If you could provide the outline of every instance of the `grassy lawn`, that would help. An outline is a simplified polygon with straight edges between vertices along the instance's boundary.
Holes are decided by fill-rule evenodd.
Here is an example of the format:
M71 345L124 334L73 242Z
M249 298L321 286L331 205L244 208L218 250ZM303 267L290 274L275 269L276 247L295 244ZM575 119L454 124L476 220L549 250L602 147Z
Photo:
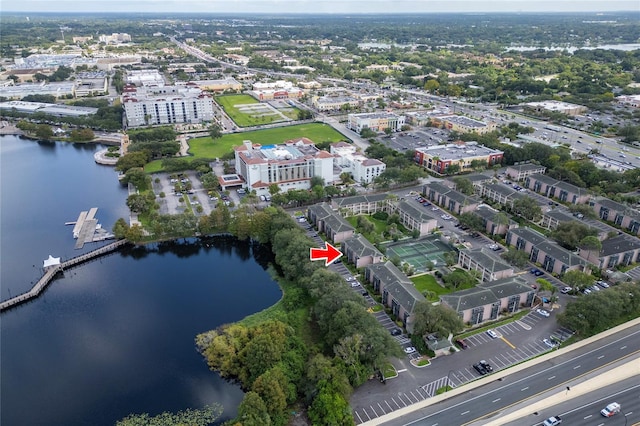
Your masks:
M228 95L215 98L216 102L221 105L229 117L240 127L246 127L267 124L277 121L282 121L282 117L278 114L272 111L269 106L262 104L252 97L248 95ZM250 112L241 110L238 106L245 104L265 105L263 109L259 109Z
M383 235L386 232L389 225L387 224L386 220L377 219L371 216L367 216L370 222L374 223L374 228L373 232ZM357 220L358 216L350 216L345 219L353 226L357 228ZM402 225L398 225L398 230L404 234L409 236L409 231ZM371 241L371 234L362 232L362 230L359 230L365 238Z
M451 290L441 286L437 282L434 276L426 274L410 278L418 291L422 293L425 291L430 291L434 293L435 297L431 301L435 301L439 300L439 296L442 295L451 293Z
M255 143L259 143L263 145L279 144L285 141L302 137L306 137L317 143L326 141L337 142L346 140L347 138L326 124L318 123L309 123L300 125L288 126L271 129L260 130L249 132L226 134L219 139L213 140L209 137L191 139L188 143L190 147L189 149L190 157L182 157L188 161L198 158L207 158L213 160L221 157L232 152L234 146L240 146L244 140L250 140ZM161 160L156 160L145 165L145 172L150 173L158 172L162 171Z
M383 368L383 375L385 379L390 378L396 377L398 375L397 371L394 366L390 363L386 363L384 367Z

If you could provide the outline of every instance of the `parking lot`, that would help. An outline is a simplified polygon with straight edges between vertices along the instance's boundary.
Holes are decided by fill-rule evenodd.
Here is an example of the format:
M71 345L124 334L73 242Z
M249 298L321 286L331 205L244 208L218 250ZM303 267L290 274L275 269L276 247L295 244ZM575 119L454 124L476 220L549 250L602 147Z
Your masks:
M464 339L468 348L447 356L442 356L432 360L432 365L420 369L412 368L408 362L400 360L399 377L388 381L385 386L375 381L370 381L357 390L350 401L357 425L385 414L434 396L437 390L447 385L457 387L483 376L472 366L482 360L493 367L493 373L553 349L544 340L562 342L572 335L570 331L558 327L554 319L555 313L551 312L549 318L532 311L518 321L500 326L494 329L498 337L494 339L484 332L477 333Z

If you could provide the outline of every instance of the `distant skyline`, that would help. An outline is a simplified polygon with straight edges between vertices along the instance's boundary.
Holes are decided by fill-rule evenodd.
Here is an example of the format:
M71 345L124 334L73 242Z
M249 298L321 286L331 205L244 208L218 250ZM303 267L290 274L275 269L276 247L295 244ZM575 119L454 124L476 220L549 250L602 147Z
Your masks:
M615 0L607 1L583 0L455 0L441 1L419 0L249 0L60 0L0 0L0 14L11 12L103 12L200 13L213 14L218 13L259 14L324 13L334 14L389 13L438 13L453 12L466 13L489 12L588 12L640 11L640 4L639 0Z

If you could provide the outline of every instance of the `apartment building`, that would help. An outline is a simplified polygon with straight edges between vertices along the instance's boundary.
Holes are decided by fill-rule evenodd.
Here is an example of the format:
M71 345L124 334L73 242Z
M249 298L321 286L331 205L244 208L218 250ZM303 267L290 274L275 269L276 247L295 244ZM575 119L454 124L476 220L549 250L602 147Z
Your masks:
M386 211L388 206L387 200L388 198L388 194L372 194L370 195L359 195L341 198L333 198L331 201L333 208L339 210L343 216L370 215L379 211Z
M547 237L529 228L515 228L508 231L506 237L506 244L524 252L528 254L532 262L540 264L543 270L553 274L561 275L570 270L577 270L587 272L591 270L587 261L558 245L548 241Z
M640 263L640 239L628 235L622 234L602 241L602 248L599 252L588 250L580 249L579 254L581 257L597 265L601 269L612 269L619 265L627 266L633 263Z
M355 229L338 213L334 211L329 203L319 203L309 207L307 211L307 215L311 223L313 223L319 232L323 232L332 243L341 243L350 238L354 235Z
M268 194L268 187L272 184L277 184L283 192L293 189L309 189L311 177L317 176L323 179L326 184L330 184L334 178L333 166L334 156L326 151L319 150L310 139L302 138L284 142L284 144L263 146L245 140L242 145L234 148L236 172L245 180L245 186L250 190L256 190L258 195Z
M466 324L479 324L485 321L497 319L501 313L512 313L517 311L522 307L531 307L535 298L535 291L527 285L525 280L517 276L513 276L490 282L484 282L471 289L464 290L441 296L441 302L454 309Z
M199 123L211 121L214 117L212 97L194 85L185 86L142 87L126 86L121 98L125 113L127 127L131 128L143 126L182 123Z
M341 250L348 261L358 268L361 268L371 264L383 262L384 255L371 243L361 234L357 234L342 241Z
M512 205L515 200L526 197L525 195L518 191L510 187L503 184L497 183L483 185L481 189L481 195L494 202L503 205Z
M453 165L458 165L460 172L472 170L472 162L481 162L489 167L501 163L504 152L489 148L472 141L472 142L454 144L440 145L416 148L414 159L416 163L429 170L439 174L445 174L448 168Z
M408 230L412 231L416 230L419 232L419 236L427 235L437 228L437 220L428 214L423 207L403 200L396 202L388 199L388 208L389 214L398 214L400 219L400 223L405 226Z
M394 131L399 131L405 123L405 116L386 112L380 112L376 113L348 114L347 128L356 132L359 133L366 128L379 133L388 128Z
M600 219L611 222L635 235L640 235L640 211L637 209L625 204L614 201L604 197L596 197L589 200L589 204L598 216Z
M506 175L513 180L518 181L522 180L529 176L536 174L544 174L546 170L546 167L539 165L528 163L526 164L514 165L507 167L506 171Z
M489 249L483 247L478 249L462 250L459 251L458 264L463 268L469 270L474 270L479 272L482 281L493 281L509 277L514 274L514 269Z
M481 202L481 200L474 196L468 196L458 191L454 190L443 184L435 182L423 186L423 194L427 199L444 208L458 215L463 213L470 212L476 209Z
M365 279L372 284L375 291L382 295L382 304L390 308L394 316L401 321L409 333L413 332L414 320L412 315L418 303L427 299L417 290L412 282L391 262L388 261L369 265L365 269Z
M585 188L581 188L569 183L557 180L548 176L541 174L533 174L525 178L524 185L527 188L550 198L556 198L562 202L574 204L583 204L589 201L590 197L590 193Z
M494 209L486 205L480 205L472 212L477 215L482 219L483 225L485 228L485 232L490 235L505 235L509 229L517 228L517 223L510 219L508 217L505 213Z

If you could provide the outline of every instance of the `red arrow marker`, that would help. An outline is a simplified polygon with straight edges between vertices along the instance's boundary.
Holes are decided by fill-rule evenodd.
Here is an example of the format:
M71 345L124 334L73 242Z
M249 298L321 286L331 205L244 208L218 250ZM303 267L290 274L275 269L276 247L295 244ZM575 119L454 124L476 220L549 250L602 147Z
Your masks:
M315 248L310 248L310 260L313 261L325 259L325 266L328 266L339 258L344 254L334 247L334 246L327 242L325 242L325 249Z

